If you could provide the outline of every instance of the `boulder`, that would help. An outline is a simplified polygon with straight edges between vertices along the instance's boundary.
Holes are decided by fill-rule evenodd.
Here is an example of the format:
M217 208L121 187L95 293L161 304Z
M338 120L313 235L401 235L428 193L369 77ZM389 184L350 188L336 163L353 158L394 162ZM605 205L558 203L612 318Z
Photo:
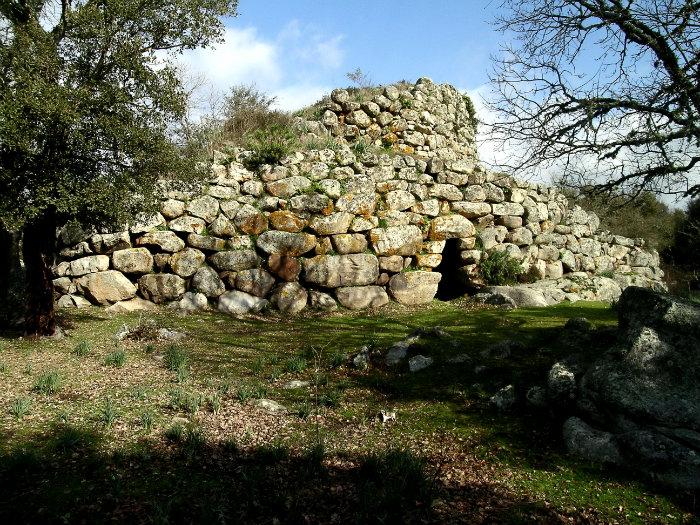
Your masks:
M405 305L411 305L426 304L433 300L438 288L438 285L441 279L441 274L436 272L420 271L411 271L397 274L392 277L389 282L389 290L396 301Z
M225 290L225 285L215 270L208 266L200 266L195 273L192 278L190 287L192 291L201 293L210 298L215 298L221 295Z
M365 235L357 233L353 234L342 234L334 235L332 238L333 245L337 253L342 254L340 255L355 253L361 253L365 251L368 245Z
M371 254L350 254L346 255L331 256L321 255L304 261L304 280L309 283L328 288L336 288L346 286L362 286L374 283L379 276L379 267L377 257Z
M484 289L484 293L495 294L500 294L508 297L513 300L517 307L529 308L536 307L545 307L549 305L542 292L538 290L522 286L489 286Z
M154 259L148 249L144 248L130 248L116 251L112 255L112 265L114 269L127 274L142 274L151 273L153 270Z
M61 308L81 308L91 306L91 303L83 297L77 295L67 294L61 296L56 303L56 307Z
M298 314L306 307L308 299L308 293L298 282L289 282L281 285L274 292L272 301L283 314L292 315Z
M370 231L370 238L374 252L378 255L388 256L395 255L413 255L420 251L423 241L423 236L421 231L417 226L411 225L405 226L392 226L385 228L375 228Z
M270 214L269 219L272 228L276 230L295 233L302 231L306 224L306 221L296 214L289 211L282 210L276 211Z
M257 313L264 309L268 304L267 300L251 295L244 292L235 290L226 292L219 297L218 306L218 311L233 315L244 315L250 313Z
M117 302L106 308L106 311L111 314L115 314L130 313L136 311L147 311L154 310L158 307L153 303L138 297L134 297L134 298L127 300Z
M349 287L341 287L336 290L336 296L340 304L344 307L353 310L371 308L375 308L383 306L389 302L389 298L383 287L377 286L353 286Z
M187 278L193 276L199 267L203 265L205 260L205 254L198 250L193 248L187 248L174 254L170 260L170 266L173 272L180 277Z
M260 267L260 258L254 250L244 249L238 250L217 252L209 258L212 265L220 271L238 271Z
M309 293L309 303L312 308L317 310L328 311L332 311L337 310L338 306L334 298L328 294L319 291L311 290Z
M140 293L147 299L157 304L160 304L175 300L179 300L186 291L185 282L181 277L171 274L148 274L139 279L138 284Z
M168 228L172 231L184 233L193 233L202 234L206 229L206 221L202 218L190 216L182 216L168 222Z
M131 243L128 230L123 232L108 234L96 234L90 237L90 245L96 254L110 254L116 250L120 250L131 247Z
M322 215L317 215L312 218L309 226L319 235L327 235L342 234L347 232L353 220L353 215L346 212L337 212L326 216Z
M203 293L186 292L180 300L175 302L171 303L172 306L182 311L189 313L208 310L209 306L207 298Z
M106 305L134 297L137 289L135 285L130 281L120 272L112 270L85 275L77 280L78 287L82 290L83 294L92 302L98 304Z
M272 254L268 259L267 265L269 270L275 275L286 282L298 281L302 269L301 264L297 258L285 255Z
M429 367L433 362L432 358L421 355L417 355L410 358L408 363L410 372L416 372L424 369Z
M109 267L109 257L105 255L93 255L74 260L70 262L70 266L67 274L76 277L92 273L101 272L106 271Z
M260 235L257 240L257 247L269 254L295 256L299 256L308 252L314 248L316 244L316 236L305 233L295 233L283 231L270 230Z
M476 230L473 224L467 218L462 215L439 216L432 220L430 228L430 240L442 240L446 239L472 237L476 234Z
M237 272L236 283L236 287L237 289L259 297L265 297L271 290L275 283L275 279L266 271L262 269L250 269Z
M154 231L145 234L136 240L136 246L154 246L165 252L177 252L185 248L185 244L173 231Z
M589 461L618 465L622 464L623 462L619 449L612 434L607 432L596 430L582 420L576 417L570 417L564 424L563 431L564 439L567 449L571 452Z

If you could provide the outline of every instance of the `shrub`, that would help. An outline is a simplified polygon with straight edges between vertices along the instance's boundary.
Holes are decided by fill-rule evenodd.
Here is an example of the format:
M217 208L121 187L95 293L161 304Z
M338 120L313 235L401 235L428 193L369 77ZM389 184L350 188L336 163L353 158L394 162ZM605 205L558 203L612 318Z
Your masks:
M31 399L27 397L21 397L15 399L12 403L9 410L10 414L16 418L16 419L20 419L26 415L29 411L31 404Z
M488 258L482 261L481 266L481 272L485 282L490 285L503 285L514 284L517 280L518 276L523 272L521 265L516 259L512 258L504 251L495 251L489 254Z
M185 430L184 426L180 423L175 423L165 431L165 437L169 440L174 442L178 442L182 441L183 435L184 437Z
M250 156L244 160L244 164L249 170L254 171L259 169L262 165L269 164L277 164L281 160L292 152L298 145L298 137L292 128L286 124L274 124L254 131L248 136L243 147L251 151Z
M427 462L410 451L399 449L393 449L369 457L362 465L360 471L361 513L368 517L373 517L375 522L403 522L402 518L406 512L416 507L429 508L434 492L434 482L426 475Z
M108 354L104 360L104 364L108 366L112 366L118 368L122 367L126 361L126 353L123 349L118 349Z
M91 349L88 341L84 340L81 340L72 351L73 354L79 357L83 357L89 354Z
M41 374L34 385L34 390L42 394L47 395L53 394L59 390L60 390L62 383L62 378L57 371L48 371Z

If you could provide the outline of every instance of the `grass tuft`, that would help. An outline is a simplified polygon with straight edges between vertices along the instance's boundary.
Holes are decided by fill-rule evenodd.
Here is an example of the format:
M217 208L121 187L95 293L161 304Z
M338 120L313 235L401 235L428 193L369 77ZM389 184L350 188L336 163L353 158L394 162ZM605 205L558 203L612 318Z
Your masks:
M54 370L50 371L47 371L40 374L35 383L33 389L38 392L45 395L50 395L56 393L62 386L63 380L59 372Z
M90 344L87 340L82 340L73 348L72 353L79 357L84 357L89 354L91 350Z
M105 358L104 363L107 366L111 366L116 368L120 368L126 363L127 355L123 349L119 349L109 353Z
M11 415L17 419L21 419L28 413L31 406L31 399L27 397L18 397L11 403L9 411Z

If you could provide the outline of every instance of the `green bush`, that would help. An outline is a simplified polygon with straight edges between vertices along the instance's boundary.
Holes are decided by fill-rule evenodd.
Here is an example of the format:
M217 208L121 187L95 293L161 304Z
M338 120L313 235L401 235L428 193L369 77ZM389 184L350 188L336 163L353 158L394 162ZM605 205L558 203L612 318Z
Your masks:
M104 360L104 364L108 366L112 366L118 368L122 367L126 361L126 353L123 349L118 349L108 354Z
M493 251L481 264L481 272L485 282L490 285L507 285L516 283L518 276L524 272L518 260L510 257L505 251Z
M287 124L274 124L269 126L258 129L249 134L245 142L244 147L251 151L251 155L244 160L244 165L250 170L254 171L266 164L277 164L281 160L292 152L298 145L298 137L292 128Z

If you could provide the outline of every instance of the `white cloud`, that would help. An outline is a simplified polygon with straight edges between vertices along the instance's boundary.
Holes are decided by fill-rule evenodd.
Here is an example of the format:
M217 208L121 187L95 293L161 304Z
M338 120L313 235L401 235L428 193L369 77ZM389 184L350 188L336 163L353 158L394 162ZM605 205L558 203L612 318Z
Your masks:
M224 42L212 48L185 52L180 60L189 76L200 76L208 83L207 90L224 94L231 86L243 84L255 84L261 91L277 97L277 108L288 110L298 109L319 100L329 89L326 74L342 66L344 55L342 47L343 35L327 36L313 26L303 26L294 19L288 24L272 39L265 38L254 28L227 28L224 37Z
M224 42L212 48L189 51L183 54L182 60L189 71L203 75L218 89L226 91L232 85L255 83L261 86L275 85L281 81L283 74L279 58L279 51L276 45L259 37L255 28L238 29L232 28L227 28L224 35Z
M310 84L293 84L274 91L273 94L276 98L275 106L281 110L292 111L308 106L319 100L326 94L330 93L332 87Z

